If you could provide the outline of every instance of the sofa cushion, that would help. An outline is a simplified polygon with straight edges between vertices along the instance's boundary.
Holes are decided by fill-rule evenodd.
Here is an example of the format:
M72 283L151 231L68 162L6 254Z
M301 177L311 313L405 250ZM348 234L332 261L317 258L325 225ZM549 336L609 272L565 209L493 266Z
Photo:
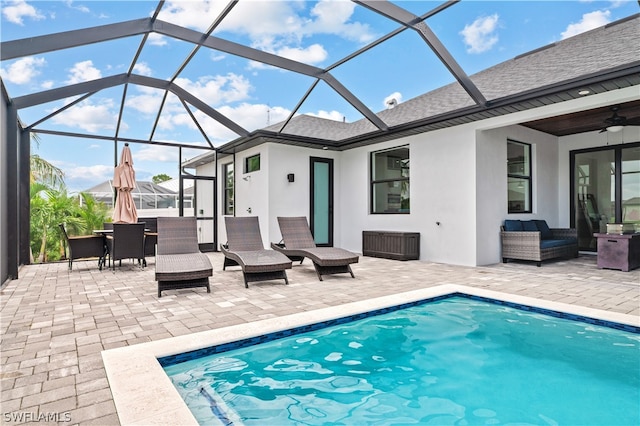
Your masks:
M534 220L538 230L541 232L541 239L545 240L547 239L551 239L552 237L552 233L548 225L545 220Z
M522 221L523 232L524 231L537 231L539 230L536 225L536 223L532 220L528 220L530 221Z
M504 230L507 231L521 231L523 230L522 226L522 222L519 220L505 220L504 225Z
M540 244L540 248L543 249L568 245L576 244L576 240L572 238L568 238L570 239L551 240L553 239L542 240Z

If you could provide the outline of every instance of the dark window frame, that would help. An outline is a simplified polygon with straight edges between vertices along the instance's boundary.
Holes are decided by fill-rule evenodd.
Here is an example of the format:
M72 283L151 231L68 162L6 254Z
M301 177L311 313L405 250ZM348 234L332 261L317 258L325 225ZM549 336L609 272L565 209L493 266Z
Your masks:
M507 139L507 187L508 189L510 179L516 179L520 181L524 181L527 189L527 195L528 195L525 208L517 209L513 208L510 202L509 193L507 195L507 209L509 214L524 214L533 213L533 155L532 144L518 141L511 139ZM508 148L509 144L514 144L523 146L525 149L525 157L529 160L521 173L516 173L511 171L509 166Z
M234 209L235 203L234 204L235 170L234 163L233 162L222 165L223 173L223 194L224 199L223 208L224 209L223 214L226 215L234 215L235 211ZM229 179L229 171L231 175Z
M410 145L399 146L371 152L369 159L369 182L370 191L369 200L369 210L370 214L410 214L411 210L410 205L410 198L406 198L408 204L405 209L401 207L395 210L379 211L375 211L375 189L376 185L394 185L397 181L401 185L406 184L407 188L406 192L410 196ZM409 170L407 176L402 177L386 178L376 179L374 175L376 170L375 165L376 156L381 154L400 149L406 149L408 153L406 165L405 169ZM391 157L387 157L387 164L389 169L402 169L401 159L394 165L389 161ZM398 198L399 203L402 204L402 199Z
M244 174L249 173L257 171L261 170L260 169L260 153L253 155L244 158ZM255 165L255 159L257 159L257 168Z

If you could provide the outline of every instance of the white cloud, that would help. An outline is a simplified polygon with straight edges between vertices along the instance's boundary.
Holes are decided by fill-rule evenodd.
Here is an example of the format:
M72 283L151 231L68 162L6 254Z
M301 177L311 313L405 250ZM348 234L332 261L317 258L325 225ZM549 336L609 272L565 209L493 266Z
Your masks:
M373 40L375 35L367 23L350 22L356 4L342 0L321 0L310 11L306 9L307 2L255 1L239 2L216 30L220 33L225 31L248 36L252 46L258 49L273 53L284 51L296 53L295 57L306 61L313 60L316 64L323 55L326 59L326 52L322 46L317 44L304 48L303 38L319 34L332 34L341 36L361 44ZM226 3L210 1L194 3L174 0L167 2L159 18L184 26L201 30L205 30L219 14Z
M148 40L148 41L151 45L158 46L164 46L168 44L167 40L166 39L163 35L155 33L149 33Z
M319 44L314 44L306 48L296 47L284 47L276 51L278 55L292 60L309 64L316 64L325 60L328 55L327 51Z
M177 163L179 160L178 151L175 147L171 147L158 145L145 145L133 154L134 162L141 162L145 161L158 162L170 162ZM183 140L181 143L185 143Z
M145 76L150 76L152 75L152 71L151 69L146 62L142 62L136 64L133 69L135 73Z
M472 24L466 25L460 33L463 37L463 41L467 46L467 53L481 53L490 50L498 41L498 35L495 33L498 26L499 18L498 14L494 14L490 16L477 18Z
M274 124L285 120L290 115L290 110L282 107L275 107L263 104L242 103L234 107L228 106L221 106L218 111L242 127L250 131L265 127L269 124ZM220 123L198 110L194 110L194 114L205 133L212 143L217 144L227 142L238 137L238 135ZM171 130L176 130L181 126L185 126L192 130L197 129L191 118L186 112L182 113L162 116L159 122L159 128L166 131Z
M88 101L82 102L54 116L52 119L54 123L73 128L79 128L90 133L97 133L102 130L115 130L117 122L117 113L113 112L113 105L112 100L107 100L100 104L93 104ZM121 122L121 130L125 130L129 128L126 123Z
M316 117L335 121L340 121L340 122L344 121L344 117L346 117L341 112L333 110L334 111L327 111L321 110L316 113L305 113L305 114Z
M374 36L368 24L357 22L349 22L356 6L354 2L341 0L322 0L314 6L310 14L316 17L316 20L309 23L305 26L305 31L309 33L321 33L336 34L363 44L373 40Z
M249 97L249 93L252 89L250 82L243 76L232 73L226 75L208 76L204 76L195 81L184 78L179 78L175 80L176 84L201 100L212 105L219 105L223 103L242 101Z
M147 115L152 114L157 114L159 108L161 104L163 94L155 91L153 92L145 93L138 95L127 97L125 104L127 107L131 107L137 111Z
M395 100L396 104L398 104L402 102L402 94L399 92L393 92L393 93L384 98L383 104L385 108L389 107L392 100Z
M83 5L75 6L73 0L66 0L65 2L68 8L69 7L71 9L77 10L84 13L89 13L90 11L91 10L87 7Z
M612 13L608 10L604 11L596 11L584 14L580 22L576 23L572 23L568 25L566 30L561 33L561 39L565 39L579 34L601 26L605 25L611 21L610 17Z
M26 84L30 83L32 79L41 73L40 69L46 64L45 58L28 57L19 59L12 63L6 71L4 68L0 69L0 74L3 79L15 84Z
M47 81L43 81L40 85L40 87L46 90L50 89L54 86L54 82L51 80L45 80Z
M13 0L7 5L3 5L2 9L2 13L7 21L20 25L24 25L23 18L29 18L33 20L41 20L46 18L32 6L28 4L25 0Z
M113 166L103 165L84 166L70 165L64 165L65 176L65 180L69 183L68 181L95 182L102 182L109 179L112 179L114 170ZM82 188L83 191L90 188Z
M87 81L98 79L102 77L100 70L99 70L93 66L93 62L90 60L85 61L76 63L70 71L69 77L66 83L69 84L74 84L82 82Z

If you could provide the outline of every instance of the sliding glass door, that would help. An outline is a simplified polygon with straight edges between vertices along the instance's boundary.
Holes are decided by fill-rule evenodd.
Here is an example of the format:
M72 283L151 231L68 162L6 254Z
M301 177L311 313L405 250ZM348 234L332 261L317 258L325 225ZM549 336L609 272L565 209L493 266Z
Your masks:
M577 228L579 249L583 251L596 251L596 240L592 234L599 232L606 232L606 223L626 223L640 231L640 143L600 148L571 152L572 174L572 218L571 225Z

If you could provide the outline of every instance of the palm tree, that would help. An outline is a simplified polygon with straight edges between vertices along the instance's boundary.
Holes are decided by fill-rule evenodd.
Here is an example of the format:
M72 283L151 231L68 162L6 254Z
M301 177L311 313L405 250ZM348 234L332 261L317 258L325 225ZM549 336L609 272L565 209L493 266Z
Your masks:
M102 229L104 222L107 221L110 216L109 212L109 208L105 203L97 201L91 194L85 193L80 193L82 201L78 210L78 214L84 224L84 229L78 231L84 234L90 234L95 229Z
M64 180L64 173L61 169L57 167L33 153L30 158L30 183L41 182L53 188L59 188L65 185ZM31 139L38 148L40 144L40 139L37 133L31 133Z
M49 188L45 185L36 183L32 185L31 202L32 244L39 244L38 262L43 263L49 260L50 254L58 251L63 255L62 237L56 225L64 222L69 228L74 230L87 228L84 221L78 214L79 205L74 198L67 195L66 189L58 190Z

